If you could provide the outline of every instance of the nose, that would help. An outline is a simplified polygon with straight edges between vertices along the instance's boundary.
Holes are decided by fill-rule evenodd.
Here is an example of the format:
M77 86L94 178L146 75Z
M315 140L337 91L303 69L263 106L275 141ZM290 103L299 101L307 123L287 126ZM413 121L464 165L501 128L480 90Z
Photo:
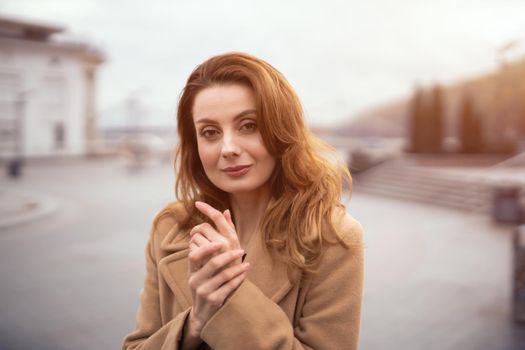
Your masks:
M223 138L223 142L221 152L221 156L224 158L230 158L235 157L240 155L240 148L236 139L234 135L227 133L225 133Z

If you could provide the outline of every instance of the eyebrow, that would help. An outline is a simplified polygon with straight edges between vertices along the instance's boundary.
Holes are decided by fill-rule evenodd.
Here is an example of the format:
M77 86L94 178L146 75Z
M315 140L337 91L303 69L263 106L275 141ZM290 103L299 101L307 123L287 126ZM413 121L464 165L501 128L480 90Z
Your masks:
M244 117L246 115L256 113L256 110L254 109L249 109L244 111L243 111L236 115L233 120L235 121L240 118ZM203 123L208 123L217 124L217 122L213 120L206 118L201 118L195 122L196 124Z

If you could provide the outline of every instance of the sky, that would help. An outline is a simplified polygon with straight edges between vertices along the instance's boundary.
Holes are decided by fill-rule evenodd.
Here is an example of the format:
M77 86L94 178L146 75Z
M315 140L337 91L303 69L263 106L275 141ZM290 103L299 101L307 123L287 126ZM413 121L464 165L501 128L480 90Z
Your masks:
M0 0L0 14L45 21L65 26L69 37L87 41L103 50L108 59L100 68L98 78L98 109L102 125L117 122L119 113L130 97L139 98L152 124L173 124L178 96L190 72L200 63L211 56L229 51L245 51L266 60L283 73L294 87L303 103L308 124L319 126L338 126L365 110L379 104L410 95L415 85L448 84L496 69L498 64L497 51L509 42L517 40L517 45L505 55L525 55L525 0L366 0L267 0L263 1L235 0L216 1L208 0L137 0Z

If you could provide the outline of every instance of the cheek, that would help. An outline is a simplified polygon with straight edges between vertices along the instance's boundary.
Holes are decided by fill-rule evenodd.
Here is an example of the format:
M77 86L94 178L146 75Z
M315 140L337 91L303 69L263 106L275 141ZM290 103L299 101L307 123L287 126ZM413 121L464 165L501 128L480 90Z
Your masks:
M251 143L250 148L250 153L255 159L266 167L270 168L272 169L268 169L270 172L273 171L273 167L275 166L275 159L267 150L261 138L260 140L255 140Z
M213 145L201 143L198 143L198 151L201 162L204 168L205 169L209 169L215 166L219 157L219 153L216 148Z
M269 153L266 148L263 142L261 137L260 136L256 139L251 140L251 142L249 146L250 152L254 157L260 160L268 160L268 158L273 158Z
M267 171L265 175L269 178L273 172L275 168L276 164L276 162L275 158L269 155L265 162L266 164L266 171Z

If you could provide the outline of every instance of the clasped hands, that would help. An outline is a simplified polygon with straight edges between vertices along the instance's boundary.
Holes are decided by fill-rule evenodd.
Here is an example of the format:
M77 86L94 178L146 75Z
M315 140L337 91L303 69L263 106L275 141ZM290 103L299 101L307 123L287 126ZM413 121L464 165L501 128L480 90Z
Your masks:
M190 233L191 237L189 245L190 251L188 256L189 276L188 283L192 293L193 305L189 317L194 332L199 335L204 325L219 309L245 278L249 269L249 263L242 263L242 257L244 252L241 248L235 228L229 210L222 212L203 202L196 201L196 208L212 220L217 229L206 223L195 226Z

